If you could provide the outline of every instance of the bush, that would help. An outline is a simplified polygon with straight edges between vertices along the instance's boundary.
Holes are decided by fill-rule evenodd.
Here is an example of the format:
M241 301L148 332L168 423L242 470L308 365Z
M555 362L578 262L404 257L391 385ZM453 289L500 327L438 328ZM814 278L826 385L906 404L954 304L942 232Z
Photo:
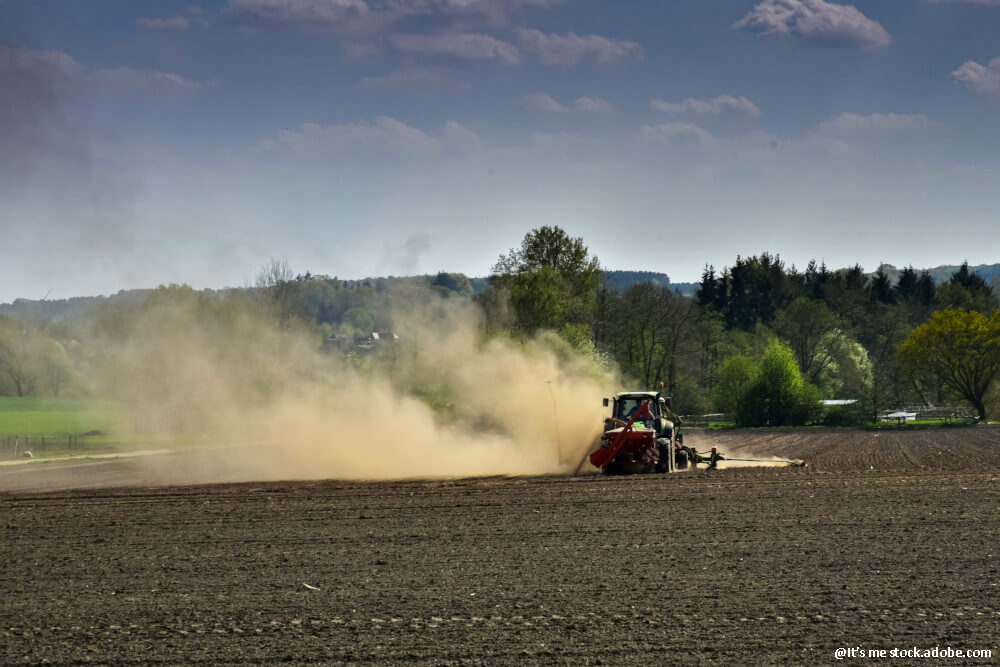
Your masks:
M739 415L744 412L744 403L747 398L749 389L753 384L758 373L758 367L749 356L739 354L728 358L720 365L717 375L717 380L714 390L715 401L719 410L725 413Z
M737 355L726 360L720 368L716 393L717 405L724 411L734 413L738 424L742 426L768 426L803 425L821 416L820 390L804 381L792 351L785 343L775 340L769 344L759 364L744 355Z
M864 424L868 421L869 417L865 410L859 403L849 405L836 405L827 407L822 418L822 424L829 426L859 426Z

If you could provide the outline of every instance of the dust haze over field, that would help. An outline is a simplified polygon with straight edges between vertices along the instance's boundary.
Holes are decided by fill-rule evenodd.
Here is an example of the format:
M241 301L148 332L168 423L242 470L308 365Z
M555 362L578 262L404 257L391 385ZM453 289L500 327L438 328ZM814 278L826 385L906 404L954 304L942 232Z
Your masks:
M374 357L350 360L339 353L318 352L316 335L292 327L279 327L254 300L239 298L210 302L200 298L150 299L126 335L106 344L111 357L92 390L125 400L135 434L211 443L212 452L199 451L194 466L187 456L149 458L143 462L170 483L183 483L186 469L197 482L309 478L375 479L560 473L574 471L600 432L603 397L617 384L614 378L553 334L525 341L483 337L478 308L423 294L420 307L402 308L395 321L402 340Z

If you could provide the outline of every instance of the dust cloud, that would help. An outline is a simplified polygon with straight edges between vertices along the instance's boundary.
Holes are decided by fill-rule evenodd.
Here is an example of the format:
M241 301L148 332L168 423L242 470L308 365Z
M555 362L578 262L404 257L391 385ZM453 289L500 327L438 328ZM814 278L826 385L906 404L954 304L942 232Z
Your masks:
M799 464L799 462L787 459L781 459L774 457L760 457L753 460L722 460L718 462L716 467L720 469L725 469L751 467L788 467Z
M401 340L384 344L378 354L357 356L318 349L318 336L304 328L277 326L267 306L242 296L211 300L193 293L152 298L124 324L113 320L99 325L109 332L103 346L111 360L95 378L94 393L112 395L127 404L132 439L156 439L188 454L144 459L145 474L170 483L294 479L388 479L565 473L575 470L599 436L603 414L601 399L617 387L617 380L590 356L578 353L553 333L526 340L484 337L477 306L416 292L407 296L393 317Z

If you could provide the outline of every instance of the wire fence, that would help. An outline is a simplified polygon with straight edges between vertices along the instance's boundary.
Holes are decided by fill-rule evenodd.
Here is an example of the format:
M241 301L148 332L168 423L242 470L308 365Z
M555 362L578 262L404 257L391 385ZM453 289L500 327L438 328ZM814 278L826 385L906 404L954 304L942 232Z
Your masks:
M62 435L35 435L31 436L11 435L0 435L0 458L33 458L48 452L68 452L83 451L87 446L85 434L66 434Z
M923 405L902 405L897 407L880 409L874 422L871 407L858 404L827 407L822 417L812 425L849 426L873 425L877 427L902 427L907 424L916 425L930 425L939 424L945 426L974 424L977 420L975 415L966 406L954 405L927 406ZM722 428L736 426L736 418L734 414L726 413L709 414L681 416L681 425L691 428Z

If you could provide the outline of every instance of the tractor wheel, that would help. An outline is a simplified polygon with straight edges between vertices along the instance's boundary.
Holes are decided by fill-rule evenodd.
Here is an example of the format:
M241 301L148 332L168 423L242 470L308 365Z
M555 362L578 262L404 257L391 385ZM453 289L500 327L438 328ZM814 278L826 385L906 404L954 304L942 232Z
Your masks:
M660 459L655 468L655 473L668 473L670 470L670 453L671 445L668 439L657 439Z
M684 449L676 450L675 457L675 468L678 470L682 470L687 469L689 465L688 452Z

